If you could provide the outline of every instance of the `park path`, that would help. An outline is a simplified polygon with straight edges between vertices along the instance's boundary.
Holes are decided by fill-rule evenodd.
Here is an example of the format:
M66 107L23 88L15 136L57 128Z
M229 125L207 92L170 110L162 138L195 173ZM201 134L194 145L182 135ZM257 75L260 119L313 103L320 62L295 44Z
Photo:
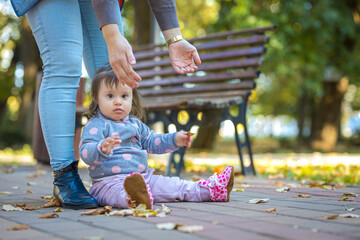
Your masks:
M330 190L328 188L316 187L311 188L307 185L301 185L294 181L279 179L273 180L247 177L236 179L235 188L244 191L232 191L231 196L231 201L224 203L201 203L179 202L164 204L173 211L165 217L154 217L144 218L129 216L125 217L100 215L96 216L80 216L82 210L63 209L58 218L42 219L37 218L46 213L50 213L56 208L42 208L31 211L0 211L0 239L131 239L256 239L355 239L360 239L360 218L348 218L340 217L330 220L323 219L327 216L348 213L360 215L360 196L355 197L353 201L338 201L346 191L360 194L360 187L343 187ZM28 178L29 174L39 173L36 166L11 167L0 167L0 202L1 206L9 204L13 205L25 203L29 206L38 207L48 202L40 197L52 194L52 176L49 166L42 166L41 176L34 178ZM204 228L201 232L185 233L175 230L158 230L155 224L168 222L189 225L200 225ZM25 224L31 227L26 230L10 231L6 230L18 224ZM269 199L267 203L250 204L249 199ZM80 169L83 181L88 179L87 169ZM290 191L282 193L275 191L284 186L290 186ZM292 197L301 194L310 194L310 198L296 198ZM267 213L263 210L276 208L276 212ZM344 210L350 208L356 208L352 213ZM155 208L161 208L161 204L155 204ZM26 193L29 189L33 193Z

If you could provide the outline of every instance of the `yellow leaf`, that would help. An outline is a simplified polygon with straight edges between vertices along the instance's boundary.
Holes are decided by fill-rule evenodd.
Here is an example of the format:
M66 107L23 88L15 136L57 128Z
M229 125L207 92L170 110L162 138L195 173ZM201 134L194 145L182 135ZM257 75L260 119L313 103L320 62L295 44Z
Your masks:
M63 212L63 210L59 207L55 209L54 208L54 212Z
M354 197L343 197L339 199L337 200L339 201L353 201L354 199Z
M346 192L342 194L345 196L356 197L358 196L358 194L351 192Z
M33 192L29 190L28 190L24 193L28 193L32 194Z
M231 191L244 192L244 189L238 189L236 188Z

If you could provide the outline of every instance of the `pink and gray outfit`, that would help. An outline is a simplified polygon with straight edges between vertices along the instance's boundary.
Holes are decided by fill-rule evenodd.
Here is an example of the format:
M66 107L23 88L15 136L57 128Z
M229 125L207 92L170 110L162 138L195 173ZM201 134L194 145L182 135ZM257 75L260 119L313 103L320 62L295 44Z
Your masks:
M126 117L119 122L115 122L107 118L98 111L98 115L90 119L84 127L80 144L80 154L85 163L89 164L90 175L93 180L93 185L90 190L90 194L95 198L100 206L109 205L121 208L128 208L127 196L123 186L123 183L126 176L134 172L139 172L143 176L146 183L151 190L153 196L154 202L168 202L177 200L182 201L194 201L198 202L211 200L209 189L203 187L197 182L188 181L182 180L177 177L166 177L158 175L153 175L154 169L148 168L147 159L147 153L151 153L160 154L175 151L178 147L175 142L175 133L169 134L156 134L137 118L131 115ZM118 135L122 143L115 147L109 155L102 153L100 146L105 138Z

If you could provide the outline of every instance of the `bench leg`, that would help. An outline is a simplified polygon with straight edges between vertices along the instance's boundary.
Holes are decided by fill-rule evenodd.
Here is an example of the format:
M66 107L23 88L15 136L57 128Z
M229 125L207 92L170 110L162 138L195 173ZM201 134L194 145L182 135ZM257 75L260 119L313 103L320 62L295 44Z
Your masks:
M180 149L176 151L171 153L169 159L168 166L167 164L165 175L168 176L179 176L182 169L185 169L184 160L184 156L187 148L185 147L181 147ZM175 169L175 174L172 173L172 169Z
M245 101L239 104L238 103L239 113L236 117L231 116L230 118L233 123L235 127L235 138L240 160L241 171L243 175L256 175L256 173L254 165L253 158L250 141L247 129L246 120L246 116L247 98ZM242 151L245 146L247 149L250 161L250 165L245 167L243 153ZM244 141L242 141L239 134L237 130L237 125L241 123L244 129L244 134L245 138Z

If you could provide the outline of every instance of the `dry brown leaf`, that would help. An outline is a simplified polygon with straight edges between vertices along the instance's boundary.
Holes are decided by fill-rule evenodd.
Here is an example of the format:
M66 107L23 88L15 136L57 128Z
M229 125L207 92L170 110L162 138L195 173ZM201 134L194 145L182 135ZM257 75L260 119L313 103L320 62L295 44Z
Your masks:
M12 194L12 192L0 192L0 194L5 195Z
M342 194L345 196L356 197L358 196L358 194L351 192L346 192Z
M52 195L47 195L45 196L41 196L42 199L51 199L56 198Z
M326 185L322 186L323 189L328 190L335 190L335 188L333 186L329 185Z
M354 199L354 197L350 197L346 196L347 197L343 197L339 199L337 200L339 201L353 201Z
M190 137L196 135L194 133L188 132L187 131L187 136L189 136Z
M276 208L272 208L264 210L265 214L266 213L276 212Z
M321 188L325 185L321 183L311 182L307 185L312 188L315 187L319 187Z
M31 210L29 211L33 210L37 210L41 208L39 207L28 207L27 208L26 203L24 203L21 205L16 204L16 207L19 207L23 209L24 210Z
M268 202L269 199L251 199L253 200L249 200L249 203L253 204L264 203Z
M54 213L47 213L49 214L45 214L38 217L38 218L43 219L53 218L57 218L60 216L58 214Z
M104 206L104 208L103 208L105 213L109 213L113 211L113 208L110 206Z
M36 173L34 174L30 174L26 176L29 178L35 178L43 176L42 174Z
M324 219L327 220L335 219L339 217L339 215L337 214L335 215L324 216Z
M26 203L24 203L20 205L18 204L16 204L16 207L20 207L21 208L26 207Z
M49 200L49 202L42 206L42 208L57 207L61 207L61 203L55 198L53 198Z
M105 211L102 209L90 209L92 210L87 210L83 212L80 214L81 216L84 215L98 215L105 214Z
M29 225L25 225L20 224L16 225L10 228L7 228L7 231L23 230L29 229L30 227Z
M24 193L28 193L32 194L33 192L29 190L28 190Z
M299 194L295 196L292 197L295 198L309 198L312 196L308 194Z

